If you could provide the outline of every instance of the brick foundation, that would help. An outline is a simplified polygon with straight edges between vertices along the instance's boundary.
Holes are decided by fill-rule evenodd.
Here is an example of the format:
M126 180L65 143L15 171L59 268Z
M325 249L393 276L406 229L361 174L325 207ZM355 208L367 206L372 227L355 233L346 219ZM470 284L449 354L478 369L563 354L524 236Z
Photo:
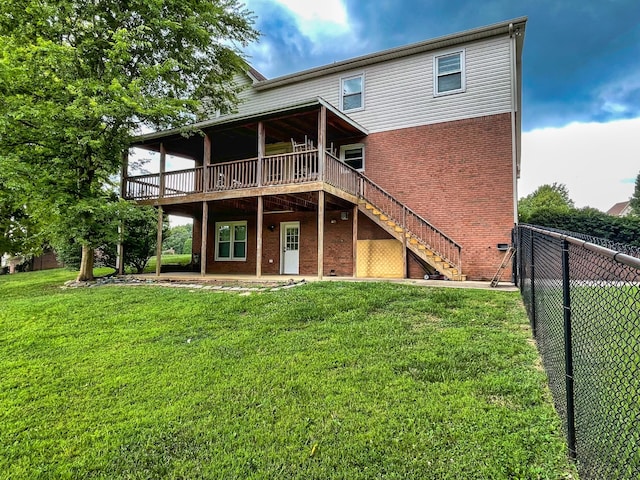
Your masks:
M244 274L256 274L256 216L217 216L210 209L207 245L207 273ZM318 267L317 246L317 212L295 212L293 213L264 215L263 230L262 273L266 275L276 275L280 273L281 255L281 222L300 222L299 275L317 276ZM340 220L340 211L326 211L324 225L324 267L323 275L353 276L352 219ZM248 237L246 261L215 261L215 223L222 221L240 221L247 220ZM194 253L200 253L200 242L194 237ZM194 235L196 229L194 224Z

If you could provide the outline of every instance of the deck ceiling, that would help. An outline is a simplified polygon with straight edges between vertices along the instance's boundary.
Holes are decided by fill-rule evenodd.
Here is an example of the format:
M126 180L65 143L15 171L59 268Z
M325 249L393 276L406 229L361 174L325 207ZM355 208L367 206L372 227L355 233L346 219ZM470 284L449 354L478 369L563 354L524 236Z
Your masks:
M223 161L231 159L251 158L257 156L258 134L258 120L263 121L265 126L266 143L289 142L292 138L302 141L306 136L317 144L319 104L300 109L276 114L259 118L254 118L205 127L203 131L211 137L213 156ZM179 133L174 132L170 134L136 142L131 146L159 152L162 143L167 153L192 159L198 162L202 162L204 141L202 131L195 131ZM364 133L331 111L327 111L327 144L343 142L350 139L361 139Z
M296 194L263 196L263 209L266 215L271 212L300 211L310 212L317 211L318 201L318 192L305 192ZM236 214L240 212L245 212L257 213L257 197L247 197L209 202L209 215L213 215L215 211L226 214ZM195 218L202 217L202 202L184 204L168 205L163 207L165 213L173 215ZM325 207L326 211L335 210L344 210L352 208L352 204L345 200L330 194L325 194Z

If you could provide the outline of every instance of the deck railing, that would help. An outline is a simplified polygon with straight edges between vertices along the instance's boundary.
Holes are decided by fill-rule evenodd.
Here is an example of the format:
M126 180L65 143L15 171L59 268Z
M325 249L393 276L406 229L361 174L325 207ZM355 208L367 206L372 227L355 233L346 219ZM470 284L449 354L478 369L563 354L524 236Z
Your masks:
M328 151L325 155L324 174L324 181L329 184L343 191L356 196L360 196L361 190L361 183L360 178L364 176L331 154Z
M215 164L203 167L166 172L162 175L158 174L150 174L126 177L124 198L139 200L166 197L174 197L196 193L243 189L261 186L295 184L320 180L318 153L317 148L301 152L280 154L263 157L260 170L258 158L254 158ZM331 173L335 171L336 167L332 167ZM333 177L338 177L332 173Z
M319 168L318 149L310 149L305 151L267 156L260 159L256 158L215 164L207 166L164 173L162 177L158 174L133 176L126 179L125 198L140 200L165 197L174 197L196 193L235 190L263 186L296 184L307 182L322 181L342 191L364 200L373 205L393 221L419 240L435 253L457 267L461 272L461 247L445 234L361 173L347 165L330 152L325 152L323 170Z
M164 182L162 186L164 189L163 196L168 197L172 197L201 192L203 187L202 179L203 173L202 167L197 167L193 169L187 169L176 171L166 172L164 175Z
M130 199L141 200L153 198L158 198L160 195L160 174L148 174L146 175L140 175L126 178L124 197Z
M207 166L206 171L206 191L214 191L231 190L254 187L258 185L257 164L258 158L222 163Z
M302 152L288 153L264 157L262 160L262 185L283 185L307 182L319 180L320 176L318 166L318 149L311 149Z

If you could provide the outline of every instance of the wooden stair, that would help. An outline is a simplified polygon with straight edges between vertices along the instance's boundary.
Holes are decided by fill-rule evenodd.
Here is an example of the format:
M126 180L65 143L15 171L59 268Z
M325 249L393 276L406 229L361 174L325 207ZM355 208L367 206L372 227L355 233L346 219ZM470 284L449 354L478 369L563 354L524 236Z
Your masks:
M447 259L415 234L407 230L390 218L390 216L372 204L363 199L359 203L359 210L369 218L395 238L404 243L406 242L406 248L413 252L417 257L449 279L457 281L466 281L466 276L461 274L458 269L451 260Z

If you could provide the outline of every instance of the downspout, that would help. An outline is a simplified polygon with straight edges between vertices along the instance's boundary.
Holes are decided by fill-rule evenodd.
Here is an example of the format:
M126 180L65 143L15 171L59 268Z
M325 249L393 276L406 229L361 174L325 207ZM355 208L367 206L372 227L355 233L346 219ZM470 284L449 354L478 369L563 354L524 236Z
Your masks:
M518 87L517 76L516 53L516 37L519 33L514 30L513 22L509 26L510 48L511 92L511 120L512 142L512 170L513 192L513 206L514 224L518 225L518 194L517 181L518 173L517 142L518 138L516 128L517 130L516 114L517 116L517 91Z

